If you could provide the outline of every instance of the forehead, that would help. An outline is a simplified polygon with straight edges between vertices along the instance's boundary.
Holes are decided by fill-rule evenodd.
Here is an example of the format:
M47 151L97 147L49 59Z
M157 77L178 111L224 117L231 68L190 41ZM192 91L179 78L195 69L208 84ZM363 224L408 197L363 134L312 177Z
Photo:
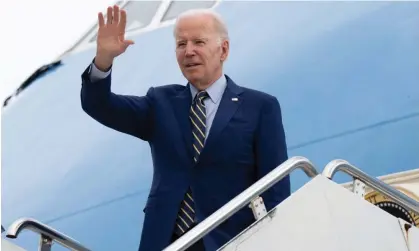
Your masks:
M208 37L214 33L214 27L212 19L209 16L202 15L198 16L192 16L184 17L179 20L175 28L175 34L177 39L184 39L198 37Z

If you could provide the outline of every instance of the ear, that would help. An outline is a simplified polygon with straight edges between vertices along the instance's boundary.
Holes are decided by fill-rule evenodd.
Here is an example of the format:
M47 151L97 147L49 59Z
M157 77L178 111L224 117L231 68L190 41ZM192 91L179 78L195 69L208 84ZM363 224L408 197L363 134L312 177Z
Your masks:
M227 59L229 52L229 41L227 40L223 40L221 46L222 53L221 54L221 61L223 62Z

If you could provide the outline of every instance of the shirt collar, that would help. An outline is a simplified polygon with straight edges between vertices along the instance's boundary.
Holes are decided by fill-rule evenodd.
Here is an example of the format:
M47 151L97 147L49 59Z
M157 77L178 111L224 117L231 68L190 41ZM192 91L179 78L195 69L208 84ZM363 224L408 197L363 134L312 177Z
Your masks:
M221 98L225 89L227 84L227 80L224 74L222 74L220 78L211 85L205 90L208 94L210 98L210 99L214 104L218 102ZM190 84L190 88L193 100L198 91L192 84Z

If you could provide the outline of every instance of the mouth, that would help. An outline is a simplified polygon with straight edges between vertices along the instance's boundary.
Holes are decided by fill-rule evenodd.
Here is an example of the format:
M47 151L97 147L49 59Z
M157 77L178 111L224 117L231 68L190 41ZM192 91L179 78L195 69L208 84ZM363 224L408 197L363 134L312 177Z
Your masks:
M189 63L185 65L186 69L190 69L198 67L198 66L202 64L196 63Z

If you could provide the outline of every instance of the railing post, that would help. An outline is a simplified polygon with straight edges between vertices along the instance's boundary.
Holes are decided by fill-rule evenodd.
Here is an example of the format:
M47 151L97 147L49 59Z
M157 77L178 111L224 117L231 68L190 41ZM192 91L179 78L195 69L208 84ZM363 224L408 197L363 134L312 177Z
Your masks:
M356 178L354 178L353 183L353 193L363 198L364 198L365 194L365 190L366 186L360 179Z
M53 240L49 237L45 235L41 234L39 246L39 251L51 251L51 247L53 243Z
M262 197L258 196L258 197L250 202L249 207L252 211L255 219L258 220L262 218L266 215L267 215L267 211L264 203Z

